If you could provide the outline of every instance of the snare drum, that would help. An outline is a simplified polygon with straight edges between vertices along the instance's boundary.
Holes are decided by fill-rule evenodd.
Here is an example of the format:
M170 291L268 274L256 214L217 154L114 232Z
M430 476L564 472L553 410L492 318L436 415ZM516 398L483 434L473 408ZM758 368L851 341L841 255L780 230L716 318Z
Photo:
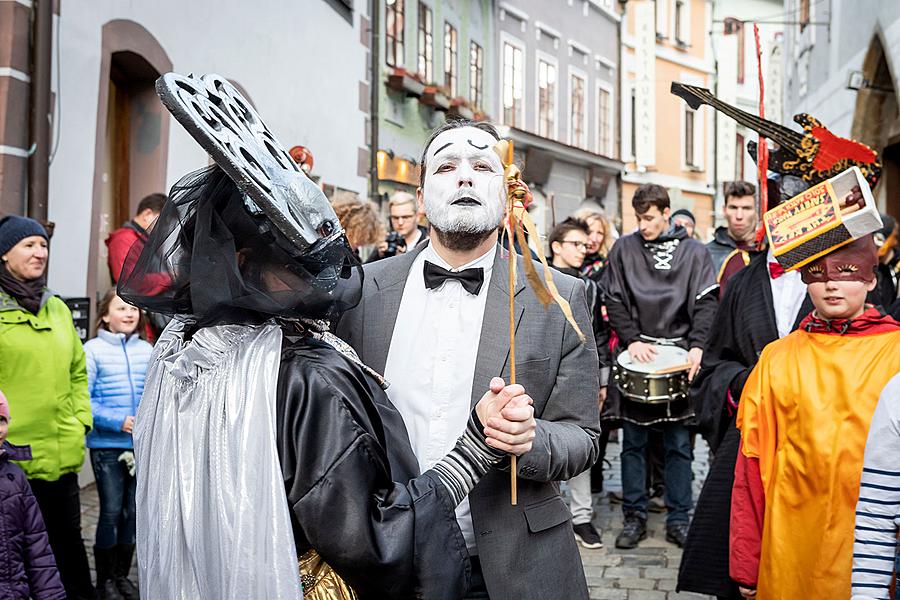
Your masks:
M624 351L619 354L613 367L614 381L623 395L634 401L645 403L666 403L685 398L688 394L689 384L687 379L688 369L669 374L656 374L660 371L688 363L688 352L680 347L661 345L653 345L658 353L650 363L634 362L628 352Z

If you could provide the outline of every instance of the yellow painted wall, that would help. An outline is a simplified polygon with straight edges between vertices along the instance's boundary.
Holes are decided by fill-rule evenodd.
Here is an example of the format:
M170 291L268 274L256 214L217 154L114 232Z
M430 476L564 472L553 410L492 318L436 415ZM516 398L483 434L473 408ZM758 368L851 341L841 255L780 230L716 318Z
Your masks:
M711 76L697 69L670 61L657 55L655 66L656 74L655 98L656 112L656 163L644 176L652 182L657 174L678 178L699 187L708 181L713 159L709 128L713 126L707 112L712 109L703 106L694 116L701 124L698 134L702 141L701 172L683 168L683 123L684 101L670 92L671 82L683 80L683 73L699 79L700 85L709 88L712 81ZM673 0L668 0L667 21L667 39L657 42L657 49L665 48L666 52L694 60L703 60L706 49L706 0L690 0L690 46L683 49L678 47L673 38L672 21ZM704 242L712 232L713 222L713 195L682 191L682 199L694 204L688 208L696 215L698 232ZM637 184L622 182L622 225L625 232L633 230L636 224L630 202ZM628 9L626 22L628 35L633 37L635 28L634 11ZM623 45L622 52L633 57L634 49ZM626 169L633 172L637 166L633 163L628 163ZM628 80L634 80L633 73L625 73Z

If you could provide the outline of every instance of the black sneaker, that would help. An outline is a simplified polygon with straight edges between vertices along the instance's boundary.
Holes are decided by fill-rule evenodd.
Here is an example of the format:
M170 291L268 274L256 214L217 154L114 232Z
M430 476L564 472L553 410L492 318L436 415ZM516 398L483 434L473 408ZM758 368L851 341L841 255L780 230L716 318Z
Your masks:
M677 523L673 524L667 525L666 532L666 541L674 544L680 547L684 546L688 533L689 527L688 523Z
M574 534L576 539L584 548L593 549L602 548L603 546L600 535L590 522L581 524L573 525Z
M634 516L630 516L625 519L623 531L617 537L615 543L615 547L621 549L632 549L637 547L639 542L647 537L646 520Z

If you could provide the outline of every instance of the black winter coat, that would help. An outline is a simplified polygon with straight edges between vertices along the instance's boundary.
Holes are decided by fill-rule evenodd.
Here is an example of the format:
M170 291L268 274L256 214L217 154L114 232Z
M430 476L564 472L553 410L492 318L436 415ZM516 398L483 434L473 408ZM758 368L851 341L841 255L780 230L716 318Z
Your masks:
M41 512L23 471L10 460L31 460L31 451L29 446L17 446L4 442L0 449L0 600L65 600L66 594L58 573Z
M277 445L289 504L298 556L313 548L352 587L362 600L451 600L464 594L470 569L467 550L456 519L454 501L433 470L420 474L402 418L373 378L328 345L309 338L285 335L277 391Z

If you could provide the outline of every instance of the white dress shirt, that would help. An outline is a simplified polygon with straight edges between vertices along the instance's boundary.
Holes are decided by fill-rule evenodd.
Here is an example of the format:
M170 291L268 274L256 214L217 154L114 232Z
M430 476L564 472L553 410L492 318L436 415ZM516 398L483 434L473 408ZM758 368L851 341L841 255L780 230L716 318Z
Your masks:
M484 312L496 247L472 262L455 269L440 257L429 243L418 255L409 271L390 344L384 375L390 383L386 393L403 418L421 471L429 469L450 451L464 430L471 408L472 387ZM481 267L484 271L484 282L477 296L466 292L458 280L448 280L436 289L425 288L423 271L425 260L452 271ZM476 553L475 539L467 497L456 509L457 518L470 553Z
M777 279L773 279L767 266L775 313L777 330L780 339L790 333L807 294L807 286L802 281L799 270L787 271ZM767 262L777 262L770 248L767 254Z

